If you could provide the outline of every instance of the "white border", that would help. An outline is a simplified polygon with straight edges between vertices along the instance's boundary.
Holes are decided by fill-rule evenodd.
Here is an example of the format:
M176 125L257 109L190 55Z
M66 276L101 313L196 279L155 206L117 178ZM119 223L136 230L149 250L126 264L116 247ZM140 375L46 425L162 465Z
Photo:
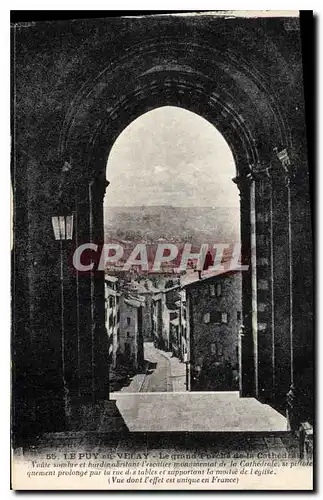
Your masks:
M86 1L78 0L49 0L45 3L41 0L31 0L27 2L23 0L13 0L2 4L0 21L1 25L0 35L1 67L1 154L2 159L1 166L0 200L1 206L0 217L3 240L0 247L2 268L1 283L1 328L2 332L1 355L1 415L1 457L2 461L0 466L2 498L10 497L14 493L9 491L9 423L10 391L9 387L10 379L9 375L10 329L10 172L9 168L10 162L10 90L9 41L9 9L16 10L119 10L149 10L152 6L157 10L166 10L170 11L179 10L193 11L202 10L208 11L216 9L251 10L277 10L282 9L292 11L300 9L309 9L314 10L315 15L319 18L323 9L321 1L310 2L300 1L296 2L271 0L271 2L253 1L218 2L201 0L197 2L189 0L182 1L168 0L157 2L138 1L134 3L127 1L110 2L99 0ZM322 220L317 220L316 235L318 246L316 250L317 254L316 276L317 282L317 315L322 310L323 304L321 300L322 268L319 263L322 246ZM323 177L319 172L322 133L319 129L317 137L318 150L317 161L318 201L317 208L317 219L323 211L323 197L318 195L323 193ZM319 390L322 374L319 360L323 360L321 335L322 331L320 315L317 321L317 333L316 344L319 349L316 365L320 375L317 381ZM320 87L322 67L318 69L317 89L319 93ZM318 46L318 59L322 46L322 33L319 33ZM318 100L319 109L318 120L322 117L322 101ZM318 487L320 487L319 472L317 467ZM317 414L322 416L320 403ZM227 495L216 493L217 497L226 497ZM118 493L118 498L127 497ZM321 451L321 440L317 452ZM320 19L318 20L318 32L320 28ZM174 493L167 496L176 498ZM60 495L69 498L65 493ZM274 495L279 498L282 494ZM39 493L37 497L43 497ZM88 493L86 497L92 494Z

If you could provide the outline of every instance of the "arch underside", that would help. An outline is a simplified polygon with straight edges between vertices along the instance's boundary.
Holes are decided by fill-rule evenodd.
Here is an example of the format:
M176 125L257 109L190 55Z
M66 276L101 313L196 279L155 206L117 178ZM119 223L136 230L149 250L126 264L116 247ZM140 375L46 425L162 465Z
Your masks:
M241 179L245 180L241 193L241 238L243 259L246 264L250 264L248 272L243 273L242 281L244 321L248 333L243 349L242 394L246 396L256 395L269 402L272 389L272 367L267 366L271 361L267 339L264 345L258 342L257 315L257 274L269 282L271 270L270 266L264 271L256 271L257 259L255 247L256 233L260 231L252 221L256 214L268 209L259 197L257 185L253 199L250 181L256 170L265 170L273 163L274 147L282 148L291 142L276 100L257 73L240 58L239 62L228 50L225 55L218 50L192 43L188 48L177 41L173 46L169 41L146 47L142 51L130 50L120 62L103 70L98 76L87 83L76 97L65 120L60 139L60 153L72 166L71 177L83 191L90 185L90 207L86 207L82 217L86 218L86 210L90 210L92 223L90 236L104 242L102 204L105 189L103 185L106 177L106 165L111 148L119 135L130 123L141 115L161 106L177 106L196 113L214 125L223 136L232 151L236 167L236 179L241 189ZM267 326L262 336L271 339L271 305L265 314L258 315ZM264 366L265 380L258 382L258 363ZM264 355L258 353L261 348Z
M265 163L272 154L274 147L287 147L290 143L290 135L287 129L280 109L273 95L261 79L256 70L251 68L240 58L239 62L228 50L225 53L210 47L192 43L188 49L187 44L167 40L160 44L146 43L139 51L137 46L126 53L121 60L105 69L95 78L87 82L75 98L65 119L60 136L59 153L66 160L75 159L83 167L93 169L93 163L97 163L98 156L107 158L110 150L117 136L135 119L146 112L161 106L178 106L198 114L214 125L223 134L231 149L240 174L242 168L246 174L250 166ZM78 155L82 143L82 160Z

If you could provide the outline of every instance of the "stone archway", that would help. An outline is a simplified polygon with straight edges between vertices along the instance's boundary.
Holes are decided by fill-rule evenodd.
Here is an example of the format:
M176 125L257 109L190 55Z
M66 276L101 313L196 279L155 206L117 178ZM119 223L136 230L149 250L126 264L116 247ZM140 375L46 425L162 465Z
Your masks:
M189 66L170 64L167 59L162 65L157 51L159 65L152 60L147 68L148 57L142 55L144 70L134 77L130 71L137 62L130 53L129 58L116 68L115 80L111 82L104 71L95 81L91 89L87 88L87 99L79 97L82 102L79 108L73 104L74 114L68 117L72 125L65 124L66 134L61 136L62 153L70 162L72 175L84 182L83 188L87 194L88 203L84 205L84 195L81 209L77 203L75 210L80 218L85 219L89 215L89 226L87 235L90 241L103 242L102 210L106 162L110 149L119 133L134 119L144 113L162 105L175 105L199 114L210 121L225 137L232 150L236 162L237 170L235 181L241 191L241 230L242 252L246 263L250 264L250 270L243 275L243 308L245 332L242 338L242 396L255 396L266 402L272 402L274 378L272 343L272 323L271 276L270 250L264 242L261 256L257 256L256 249L259 245L258 232L263 240L266 236L260 230L268 223L259 219L259 214L271 213L262 191L270 189L269 172L274 161L273 144L283 140L285 130L277 128L276 139L266 132L264 125L256 134L252 128L234 99L224 92L218 93L217 89L208 76L192 70L188 71ZM91 285L92 308L89 317L97 326L92 338L99 338L99 329L104 330L104 322L98 300L103 295L103 277L96 276ZM277 117L272 111L272 105L264 97L259 110L253 105L260 116L265 106L269 110L276 123L269 125L271 129L279 126ZM119 77L128 84L119 91L117 81ZM114 95L106 109L103 103L107 101L107 93ZM259 310L258 303L267 303L266 310ZM221 69L216 59L212 64ZM230 77L234 81L235 72L234 68ZM247 88L257 85L252 80ZM284 389L285 395L289 387L289 381ZM259 335L259 327L263 332L264 338ZM262 94L258 84L256 93ZM176 43L173 51L179 51ZM88 176L84 179L84 169ZM245 83L246 76L240 80ZM285 365L287 371L291 368ZM236 87L242 91L235 82Z
M236 20L227 24L219 19L202 19L198 23L191 17L174 21L118 20L120 30L107 33L105 20L98 21L94 29L89 25L82 26L83 31L69 36L64 25L52 34L53 44L57 44L56 63L60 71L57 79L55 64L48 75L44 69L44 53L51 61L52 47L48 47L39 55L37 32L26 41L21 37L20 67L22 109L18 121L21 132L17 146L22 175L14 180L14 190L19 198L15 214L20 231L15 241L16 283L27 291L28 308L21 297L16 300L21 312L15 330L17 378L27 392L17 395L18 405L27 407L28 418L43 429L64 427L64 397L61 376L61 350L57 332L61 331L59 300L59 254L53 243L49 213L62 208L75 213L75 238L66 250L66 260L77 244L90 241L103 242L103 198L105 190L105 170L109 152L117 136L133 120L142 114L161 105L181 106L205 118L219 130L231 148L237 168L236 182L241 192L242 253L251 270L243 276L243 309L245 332L243 339L242 376L242 396L252 395L282 410L286 407L285 396L292 382L297 390L309 394L312 375L302 376L303 346L310 346L310 320L306 323L303 316L311 314L311 283L307 279L305 303L295 291L311 272L310 260L304 257L302 273L296 273L301 247L310 252L310 228L301 234L309 219L308 188L304 134L296 109L302 97L294 67L284 57L284 37L294 38L295 34L285 32L282 19L273 26L269 21L255 25L249 20ZM104 326L103 277L97 271L86 277L68 272L66 267L64 284L67 384L70 398L80 397L89 402L106 397L108 390L108 356ZM33 63L36 68L27 84L34 92L41 90L47 98L33 108L26 96L23 83L28 71L27 49L37 56ZM30 354L29 381L24 374L26 344ZM55 406L62 423L49 422L47 417ZM28 243L30 258L26 266L23 252L24 238ZM43 378L49 351L51 360L49 377ZM59 52L61 31L69 40ZM52 111L49 132L46 120L48 105ZM27 132L24 128L30 117L36 117ZM43 396L43 387L51 388L50 395ZM27 205L28 220L25 224L23 212ZM297 214L296 206L302 206L302 215ZM275 33L285 33L279 39Z

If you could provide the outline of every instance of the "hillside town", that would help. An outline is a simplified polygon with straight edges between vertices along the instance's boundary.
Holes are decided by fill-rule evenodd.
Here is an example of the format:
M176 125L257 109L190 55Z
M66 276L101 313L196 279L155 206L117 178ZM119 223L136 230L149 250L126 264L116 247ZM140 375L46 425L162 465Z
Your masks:
M239 389L239 331L242 323L241 312L241 271L213 271L206 269L200 273L193 268L179 275L164 269L159 273L145 274L133 272L128 273L115 270L105 272L105 293L106 327L109 344L110 368L110 391L136 392L209 391L233 391Z

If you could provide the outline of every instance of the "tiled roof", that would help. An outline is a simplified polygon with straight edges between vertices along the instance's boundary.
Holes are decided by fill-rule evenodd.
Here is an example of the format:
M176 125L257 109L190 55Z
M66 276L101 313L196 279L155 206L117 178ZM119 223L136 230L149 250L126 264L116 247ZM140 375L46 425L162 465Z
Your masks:
M141 307L143 304L142 305L141 301L133 299L134 298L128 298L124 300L125 303L131 306L136 307Z
M196 284L206 281L210 279L215 279L220 276L229 275L240 272L239 269L234 269L227 270L229 269L227 269L219 271L202 271L200 279L197 270L196 272L188 273L187 274L182 276L181 279L181 286L184 287L190 286Z
M105 281L109 281L114 283L118 281L118 278L114 276L109 275L105 275Z

